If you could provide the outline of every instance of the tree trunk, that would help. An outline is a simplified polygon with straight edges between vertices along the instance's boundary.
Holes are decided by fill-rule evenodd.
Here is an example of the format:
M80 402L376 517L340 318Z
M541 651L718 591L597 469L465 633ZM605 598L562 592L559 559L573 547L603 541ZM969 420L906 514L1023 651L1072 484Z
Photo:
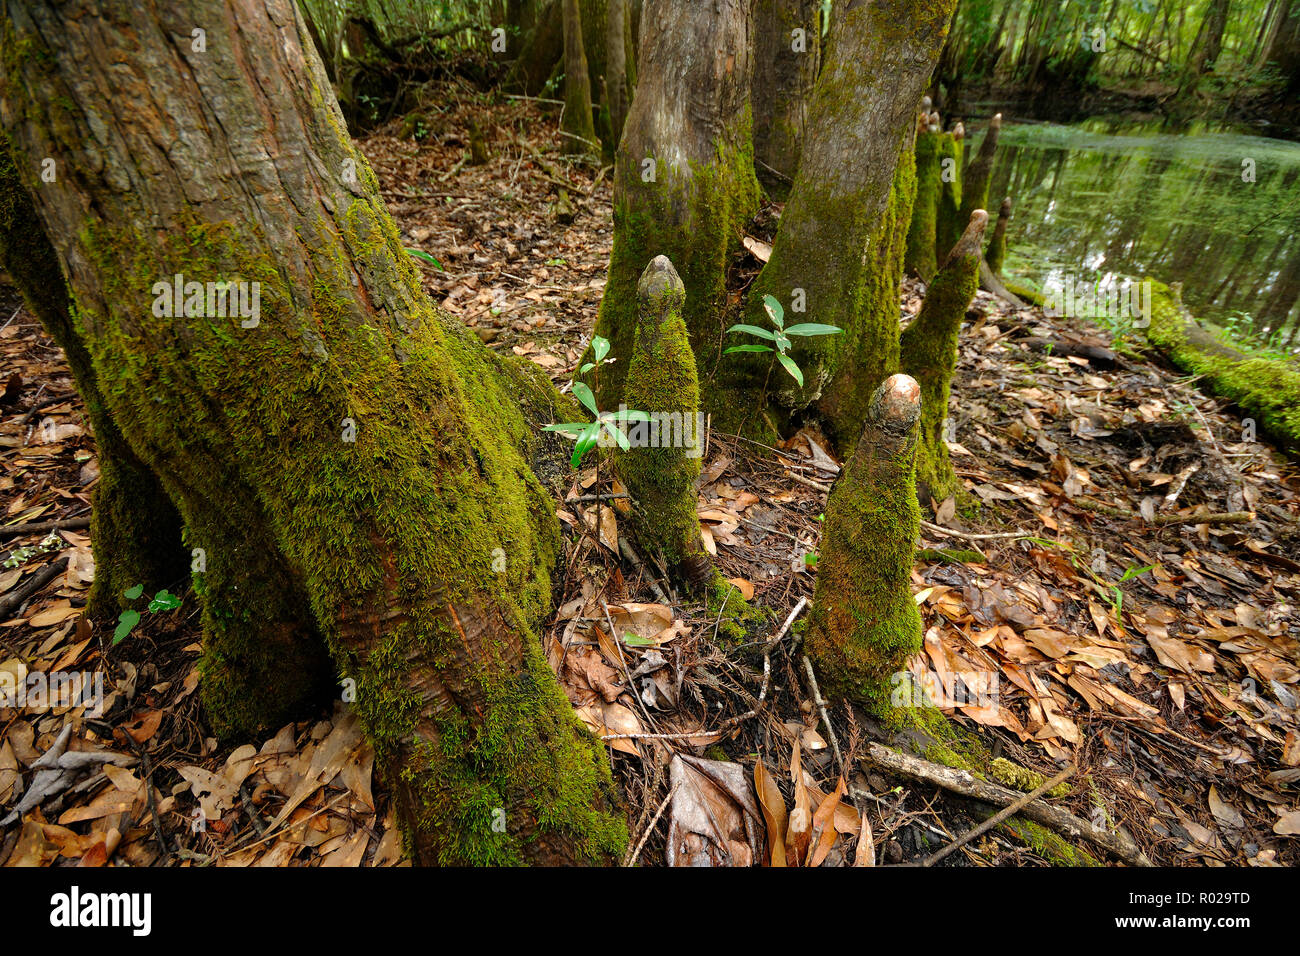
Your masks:
M593 154L600 150L594 127L590 81L583 41L583 30L579 0L563 0L564 30L565 102L563 121L560 126L564 151L571 154Z
M988 209L988 188L1003 116L999 113L992 117L976 155L963 172L959 221L964 229L976 209ZM939 254L941 258L946 258L949 250L942 250Z
M641 24L639 81L617 154L614 181L614 236L609 271L596 331L610 341L616 361L601 376L601 407L613 407L622 396L636 325L636 287L642 273L654 256L665 255L676 265L686 287L683 315L704 382L721 353L726 269L730 253L738 245L743 226L757 208L758 189L753 170L751 144L749 28L747 0L712 0L684 5L667 0L646 0Z
M178 0L158 9L123 0L31 4L10 2L0 116L21 155L64 157L69 171L62 188L38 190L38 211L67 270L83 336L115 421L181 507L189 533L210 550L205 576L205 654L234 643L217 613L243 612L244 651L282 668L293 635L320 629L344 678L355 681L355 704L422 863L609 860L626 837L600 747L579 724L544 659L534 630L547 610L559 539L552 501L529 466L540 447L525 415L549 419L556 395L543 376L495 356L431 304L380 200L376 177L349 139L293 0ZM258 307L229 318L198 295L171 300L176 274L197 283L231 280ZM206 24L206 51L194 50L189 37L194 24Z
M627 79L627 39L626 0L608 0L606 31L606 75L607 105L610 119L611 149L616 150L621 137L631 96L631 92Z
M752 90L754 118L754 153L758 177L770 190L783 195L794 181L804 140L808 105L817 78L820 61L820 48L817 12L819 0L756 0L754 15L754 52Z
M92 615L110 618L127 605L122 592L139 584L151 595L162 588L181 589L189 575L191 559L181 546L181 518L152 471L140 461L110 416L89 355L74 328L73 309L55 252L43 232L28 190L14 166L8 145L0 142L0 265L8 272L47 333L64 352L94 432L100 476L92 493L91 539L95 560L95 577L87 602ZM57 181L36 188L57 188Z
M801 162L770 260L751 289L749 312L761 326L761 295L769 294L797 313L802 304L810 321L838 326L844 333L798 340L793 357L803 370L804 385L778 392L777 399L789 408L802 408L817 400L834 436L844 448L852 445L861 429L866 401L875 387L895 369L899 328L898 287L915 183L905 172L896 178L900 155L912 156L915 119L922 92L941 49L955 3L951 0L922 5L914 0L881 0L873 3L837 2L829 47L809 110L808 127L814 133L804 145Z

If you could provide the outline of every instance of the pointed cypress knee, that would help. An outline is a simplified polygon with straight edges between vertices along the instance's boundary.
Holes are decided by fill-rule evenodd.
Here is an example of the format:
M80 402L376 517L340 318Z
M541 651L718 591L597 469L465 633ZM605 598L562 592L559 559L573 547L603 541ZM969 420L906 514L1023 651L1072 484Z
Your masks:
M629 449L615 453L615 470L636 502L631 525L635 536L645 548L661 554L676 580L697 593L710 579L712 566L701 542L695 485L699 476L704 437L696 365L682 311L686 293L682 281L667 256L658 256L647 266L638 284L638 315L632 354L626 378L625 403L628 409L649 413L650 421L635 421L628 426Z
M922 646L921 621L909 584L919 532L920 515L915 492L915 462L921 412L921 388L912 377L896 373L878 387L871 398L865 428L828 501L812 611L805 639L806 651L817 666L823 688L857 701L879 716L890 710L891 689L897 682L893 677Z
M1010 196L1003 198L1000 208L999 215L992 236L986 251L985 258L991 272L996 276L1001 276L1006 254L1006 233L1011 215L1012 203Z
M1002 123L1002 116L999 112L992 117L985 135L975 156L965 170L962 188L959 223L967 223L976 209L987 209L988 190L996 148Z
M928 283L937 269L936 244L936 225L943 185L940 161L940 134L929 132L928 123L922 123L918 128L915 145L916 191L906 245L904 264L905 270L919 276Z
M900 368L919 382L922 396L921 435L916 468L917 483L923 499L932 499L937 503L957 494L959 486L949 459L943 430L948 408L951 381L957 357L957 342L961 321L978 288L982 241L988 217L984 210L975 210L963 235L951 251L927 290L920 313L900 336Z
M966 220L959 217L963 201L963 180L962 173L964 149L964 125L958 122L951 132L939 134L938 153L941 175L941 187L936 225L936 261L942 261L960 237Z

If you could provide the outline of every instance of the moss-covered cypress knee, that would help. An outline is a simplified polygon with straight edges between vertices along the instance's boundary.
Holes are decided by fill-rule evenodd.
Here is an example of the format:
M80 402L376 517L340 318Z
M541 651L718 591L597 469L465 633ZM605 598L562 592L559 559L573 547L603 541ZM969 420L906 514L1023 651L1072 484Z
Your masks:
M965 170L963 177L960 211L958 223L963 225L968 222L976 209L987 209L988 190L1002 119L1001 113L994 115L990 121L988 129L975 156Z
M627 431L632 448L618 453L614 467L637 503L633 520L634 534L646 546L661 553L677 578L697 592L708 581L711 565L702 545L696 507L695 484L699 476L703 437L698 376L682 311L685 298L685 287L669 259L661 254L648 265L638 285L638 319L625 390L627 407L649 413L652 420L632 423Z
M890 691L894 676L922 646L921 620L909 586L920 521L915 491L914 466L921 409L921 389L917 382L904 374L892 375L873 393L862 435L828 501L812 611L805 644L827 690L847 696L880 715L890 710Z
M994 275L1001 276L1006 254L1006 234L1013 204L1009 195L1002 200L997 221L985 255L987 264Z
M915 149L916 175L916 193L908 235L904 266L906 270L929 282L937 268L936 243L936 219L943 185L939 151L939 135L925 130L918 131Z
M943 433L957 351L957 342L961 321L978 288L981 247L988 213L976 209L966 230L928 288L920 313L901 335L901 368L919 382L923 401L920 449L917 456L916 475L923 496L940 502L958 492L958 484L949 459Z
M964 146L964 127L959 122L950 133L940 134L938 149L941 178L941 189L936 224L936 262L945 260L962 233L965 221L960 218L963 195L962 170Z

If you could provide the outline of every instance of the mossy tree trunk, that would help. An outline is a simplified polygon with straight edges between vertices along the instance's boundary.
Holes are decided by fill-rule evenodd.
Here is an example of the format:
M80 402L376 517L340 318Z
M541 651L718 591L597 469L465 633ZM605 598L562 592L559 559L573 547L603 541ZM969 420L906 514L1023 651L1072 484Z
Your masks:
M635 536L650 552L660 554L677 582L698 593L708 582L712 565L702 545L696 495L704 437L700 409L700 392L695 360L681 312L685 299L685 287L669 259L659 255L648 265L638 285L638 319L625 388L625 402L630 409L649 413L650 420L630 424L628 434L631 447L616 454L614 468L636 503L632 523Z
M582 16L579 0L563 0L564 30L565 97L564 115L560 128L564 151L571 154L592 154L600 151L593 119L591 85L583 39Z
M881 0L872 3L836 2L828 48L808 113L809 136L770 259L750 292L748 321L758 326L769 324L762 314L762 295L770 294L784 305L792 320L837 325L843 333L797 340L793 354L805 377L801 388L790 379L776 397L785 407L802 408L818 400L836 439L849 446L861 429L866 396L893 370L899 332L898 286L915 182L913 163L898 174L899 157L912 151L915 116L925 86L943 44L955 1Z
M770 191L783 195L793 182L798 167L805 134L808 105L819 71L821 49L817 0L756 0L753 19L754 49L752 96L754 119L754 156L758 177Z
M127 0L51 4L9 3L0 116L17 151L28 158L54 156L64 171L59 188L38 191L36 204L78 302L77 322L111 413L144 462L158 474L209 557L205 576L205 654L240 653L289 683L297 636L321 633L342 676L355 682L355 704L422 863L609 860L626 837L600 746L578 723L542 655L534 628L548 608L559 539L551 498L534 477L531 458L540 449L529 419L551 420L556 394L544 377L496 357L430 303L379 196L377 179L348 136L293 0L183 0L147 12ZM261 283L257 322L222 316L198 296L167 316L168 288L177 273L194 282ZM226 670L226 695L246 695L237 672ZM206 31L206 49L194 50L188 38L196 23ZM240 615L240 629L223 630L219 613Z
M975 210L967 229L929 286L920 312L901 336L901 368L919 382L922 395L921 438L916 465L917 485L923 499L931 499L936 504L957 493L959 486L948 456L945 434L951 383L956 361L958 336L962 319L978 288L982 246L987 214L984 210Z
M94 433L100 476L92 493L91 537L96 569L87 604L92 615L110 618L128 604L121 592L140 584L151 595L163 588L182 589L190 573L190 556L182 547L181 517L153 473L136 455L108 412L88 351L74 328L72 304L55 252L44 233L27 187L14 166L7 142L0 142L0 265L13 278L27 304L52 339L63 350ZM59 184L41 182L34 165L27 180L37 188L57 189Z
M626 6L627 0L608 0L606 31L606 62L605 83L610 124L611 148L616 149L621 136L631 95L627 77L627 27Z
M805 639L807 652L819 671L824 691L849 697L878 715L889 711L894 677L922 646L921 621L909 584L920 527L914 475L921 402L921 387L907 375L892 375L871 395L863 431L827 502L812 610Z
M721 355L726 268L730 252L739 245L743 226L757 208L758 188L753 169L750 103L750 48L747 0L682 4L664 0L646 0L641 21L638 83L616 157L614 180L614 235L609 274L595 331L610 340L616 361L601 374L601 407L613 407L621 398L636 329L638 280L651 259L664 254L676 265L686 288L683 314L704 382Z

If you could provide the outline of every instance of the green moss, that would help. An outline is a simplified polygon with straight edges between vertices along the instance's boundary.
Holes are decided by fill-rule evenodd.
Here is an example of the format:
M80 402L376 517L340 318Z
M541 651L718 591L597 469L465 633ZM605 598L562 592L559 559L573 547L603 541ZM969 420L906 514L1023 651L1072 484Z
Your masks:
M735 645L754 640L757 633L773 619L769 609L749 604L740 593L738 588L715 572L706 594L706 609L709 620L716 622L718 639L725 645Z
M1256 420L1259 432L1269 436L1291 450L1300 449L1300 370L1289 360L1257 356L1243 356L1214 342L1208 333L1201 333L1194 343L1190 338L1178 289L1148 278L1151 283L1151 306L1146 334L1148 341L1184 371L1201 376L1215 393L1231 401Z
M879 716L895 707L893 696L908 659L922 648L921 618L910 589L910 577L919 529L919 512L914 485L917 432L914 420L904 434L870 423L828 500L806 646L828 692L851 697ZM889 384L882 384L873 398L871 415L879 415Z
M652 422L634 422L628 426L629 450L616 452L613 466L636 502L632 524L635 535L651 552L660 552L677 579L690 586L698 586L711 564L701 542L695 487L699 474L704 439L696 365L682 313L685 292L683 284L667 257L658 256L647 266L638 286L638 319L625 388L625 402L631 409L650 413Z
M1057 834L1036 823L1020 817L1013 817L999 827L1022 842L1031 849L1040 857L1053 865L1075 867L1100 867L1102 863L1082 848L1070 843Z
M951 465L944 436L944 423L948 414L951 380L956 362L960 324L978 288L979 255L961 256L940 271L927 289L921 312L901 335L902 369L921 384L922 398L921 437L916 466L917 483L937 503L959 494L960 486Z
M1020 766L1004 758L995 758L989 766L993 778L1004 785L1027 793L1035 791L1045 783L1047 778L1039 773ZM1060 798L1069 795L1071 788L1068 782L1063 782L1046 793L1049 797Z
M941 171L944 175L942 179L936 222L936 262L944 260L961 235L968 220L961 219L962 197L963 140L957 139L949 132L938 134L937 153Z
M915 273L928 283L937 270L936 247L937 243L936 232L939 205L944 186L941 178L939 133L918 132L915 150L915 161L917 188L911 221L909 227L904 265L906 270Z
M744 226L758 208L759 189L754 172L749 108L738 123L738 147L719 141L714 161L675 168L659 158L652 182L642 181L642 158L620 154L614 202L614 237L608 274L595 332L609 340L613 356L630 356L635 336L637 309L637 284L645 268L657 254L669 257L684 283L685 297L682 314L696 359L699 381L711 380L721 355L725 327L726 273L730 255L738 247ZM604 369L597 394L602 408L615 407L622 398L628 365L618 361ZM724 418L735 418L735 407L718 388L707 388L703 397L717 424Z

